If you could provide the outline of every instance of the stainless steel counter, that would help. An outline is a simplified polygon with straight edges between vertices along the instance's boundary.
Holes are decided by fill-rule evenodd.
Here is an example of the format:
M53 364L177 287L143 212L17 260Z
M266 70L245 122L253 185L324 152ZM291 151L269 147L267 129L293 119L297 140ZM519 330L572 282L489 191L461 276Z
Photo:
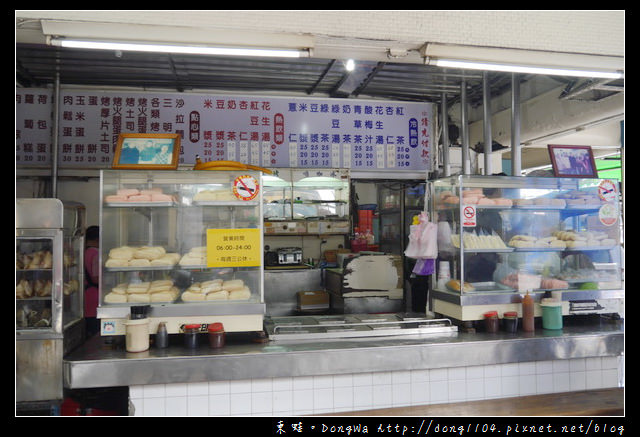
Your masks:
M559 359L621 355L624 350L624 324L603 323L585 326L567 326L558 332L538 329L533 333L495 334L461 332L444 335L435 334L400 337L375 337L314 341L271 341L266 343L230 342L220 350L210 349L204 335L198 349L188 351L176 337L167 349L152 349L141 353L127 353L122 346L116 348L105 344L105 338L94 337L64 358L64 386L70 389L112 386L122 386L295 376L303 376L439 368Z

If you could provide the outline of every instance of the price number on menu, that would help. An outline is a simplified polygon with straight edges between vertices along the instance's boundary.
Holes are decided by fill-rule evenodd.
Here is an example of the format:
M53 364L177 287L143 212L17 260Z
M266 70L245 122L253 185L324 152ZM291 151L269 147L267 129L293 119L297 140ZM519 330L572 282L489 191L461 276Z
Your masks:
M259 229L207 229L207 266L215 268L228 267L240 267L259 266L261 262L261 234Z

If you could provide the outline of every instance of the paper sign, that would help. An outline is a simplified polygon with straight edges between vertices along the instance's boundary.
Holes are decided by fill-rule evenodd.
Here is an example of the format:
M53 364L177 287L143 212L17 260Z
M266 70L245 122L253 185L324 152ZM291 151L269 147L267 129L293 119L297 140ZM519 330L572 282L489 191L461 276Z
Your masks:
M233 183L233 193L238 199L246 201L255 199L259 192L259 184L257 180L252 176L248 175L243 175L236 178Z
M475 227L476 225L476 207L472 205L466 205L464 206L463 207L463 227Z
M259 229L207 229L207 267L219 268L224 267L240 267L261 266L261 233Z

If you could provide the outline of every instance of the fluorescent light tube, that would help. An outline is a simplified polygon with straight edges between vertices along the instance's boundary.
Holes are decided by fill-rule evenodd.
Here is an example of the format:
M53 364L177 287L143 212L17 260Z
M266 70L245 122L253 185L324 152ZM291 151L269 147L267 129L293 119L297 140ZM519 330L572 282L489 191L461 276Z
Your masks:
M261 48L227 47L216 47L192 45L177 45L152 43L95 41L91 40L80 40L57 38L51 38L50 42L53 45L70 48L95 49L121 51L137 51L148 52L171 53L215 55L255 56L270 57L305 57L309 56L309 50L305 49L283 49Z
M434 59L435 66L465 69L473 69L491 71L497 71L518 73L571 76L600 78L615 79L622 78L623 74L619 72L609 71L582 70L565 68L549 67L543 67L484 62L479 62L449 59Z

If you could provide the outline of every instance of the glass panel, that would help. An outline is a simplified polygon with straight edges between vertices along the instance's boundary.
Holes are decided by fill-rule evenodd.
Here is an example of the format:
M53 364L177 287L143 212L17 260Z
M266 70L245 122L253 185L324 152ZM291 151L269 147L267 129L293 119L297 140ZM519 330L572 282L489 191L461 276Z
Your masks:
M16 328L26 330L52 328L52 323L53 265L53 240L49 238L16 238Z
M438 222L438 237L439 259L449 264L438 265L438 270L447 268L452 282L449 287L439 280L438 287L460 292L460 281L464 282L462 292L491 293L518 292L525 290L549 290L616 289L622 286L619 203L616 193L618 182L594 179L519 178L505 177L458 176L434 181L431 185L431 208Z
M63 243L63 325L66 326L73 322L82 318L83 314L83 296L84 284L80 283L83 276L84 266L80 264L81 253L84 249L83 244L83 238L79 237L65 237Z
M261 267L239 267L232 262L242 256L249 245L259 246L258 255L262 253L262 231L260 174L256 172L201 171L164 171L160 172L130 171L103 171L101 231L101 244L103 271L101 287L101 307L139 305L144 303L163 305L172 304L176 306L197 303L213 305L224 305L228 303L263 302ZM246 241L229 231L230 268L209 268L207 261L207 232L211 229L257 229L258 242Z

